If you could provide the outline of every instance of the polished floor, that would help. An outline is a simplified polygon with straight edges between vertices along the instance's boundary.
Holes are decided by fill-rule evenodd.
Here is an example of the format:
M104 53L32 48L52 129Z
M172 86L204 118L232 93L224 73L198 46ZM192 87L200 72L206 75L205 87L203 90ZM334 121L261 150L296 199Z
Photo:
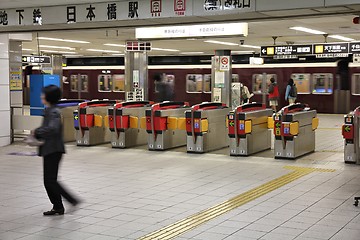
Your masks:
M360 166L343 164L343 142L340 130L343 119L341 115L321 115L321 122L317 134L317 143L316 152L305 156L295 161L289 160L274 160L272 151L263 152L251 157L239 158L227 156L227 149L208 154L198 155L184 153L182 148L166 152L148 152L143 147L125 150L111 149L109 145L81 148L69 144L60 172L62 183L85 201L76 212L68 207L68 213L63 216L49 217L42 216L42 212L51 208L42 183L42 159L33 155L34 149L19 143L0 149L0 239L45 240L49 239L78 240L86 239L93 240L138 239L150 239L151 234L191 216L198 217L198 213L251 190L283 176L292 172L284 166L297 166L307 168L335 169L335 172L310 172L246 203L238 206L233 205L221 214L212 217L197 226L177 225L181 231L167 238L159 237L152 239L191 239L204 240L221 239L306 240L319 239L360 240L360 207L353 206L353 197L360 194Z

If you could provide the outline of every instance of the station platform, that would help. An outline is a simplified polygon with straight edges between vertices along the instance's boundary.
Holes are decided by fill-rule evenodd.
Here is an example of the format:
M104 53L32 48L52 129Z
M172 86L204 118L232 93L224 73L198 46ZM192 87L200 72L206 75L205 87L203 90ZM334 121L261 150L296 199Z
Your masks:
M157 152L149 151L144 147L129 149L112 149L110 145L104 145L93 147L78 147L73 144L67 144L67 151L60 170L60 179L84 201L76 212L69 207L65 216L47 217L42 216L43 211L49 210L51 206L42 183L42 160L35 153L35 149L18 143L0 149L0 239L43 240L79 240L84 239L95 240L136 239L192 239L201 240L224 239L248 240L252 239L275 240L311 240L315 239L354 240L360 239L360 207L353 206L353 198L360 195L360 166L345 164L343 160L343 140L341 134L343 115L320 115L320 125L316 133L316 152L294 160L274 160L272 151L265 151L250 157L230 157L228 148L205 154L187 154L185 148L180 148L169 151Z

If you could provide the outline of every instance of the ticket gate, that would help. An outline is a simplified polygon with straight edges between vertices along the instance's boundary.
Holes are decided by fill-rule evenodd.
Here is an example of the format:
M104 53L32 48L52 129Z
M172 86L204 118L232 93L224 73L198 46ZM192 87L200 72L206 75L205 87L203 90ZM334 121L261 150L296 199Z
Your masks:
M186 110L190 109L188 102L177 102L167 101L165 102L159 103L152 105L151 109L146 110L146 131L148 134L148 150L164 150L187 145L186 144L186 132L178 128L178 118L183 117Z
M238 107L228 115L228 133L230 140L230 156L246 156L269 149L271 149L271 130L268 123L269 119L271 120L273 113L272 109L268 109L265 104L257 103L249 103Z
M344 148L344 159L345 163L347 163L360 164L360 157L359 153L360 149L359 137L360 137L359 133L360 113L360 107L357 107L355 110L344 116L345 119L344 124L342 127L342 133L344 140L345 143Z
M76 138L77 146L88 146L107 143L110 142L111 137L109 128L105 128L104 119L107 114L108 108L113 105L117 103L117 101L101 100L94 100L88 102L80 103L77 110L74 111L74 126L76 130Z
M274 136L275 134L274 150L275 158L280 158L293 159L311 152L315 151L315 131L318 127L319 121L316 110L312 110L305 104L298 103L285 107L277 113L273 115L274 125Z
M153 102L145 101L134 101L130 102L118 103L112 107L108 109L108 126L111 132L111 143L113 148L125 148L148 144L147 143L147 133L145 129L140 128L140 123L141 119L145 117L145 111L150 108L150 107Z
M73 112L77 109L79 104L83 102L85 102L85 100L79 99L63 99L58 102L57 107L60 109L63 126L63 134L64 142L72 142L76 140L75 136L76 132L74 126L74 117Z
M203 153L220 149L229 146L229 140L226 134L227 132L226 119L228 114L230 110L225 104L221 103L210 102L206 102L194 106L189 110L185 111L186 122L187 144L187 152L194 153Z

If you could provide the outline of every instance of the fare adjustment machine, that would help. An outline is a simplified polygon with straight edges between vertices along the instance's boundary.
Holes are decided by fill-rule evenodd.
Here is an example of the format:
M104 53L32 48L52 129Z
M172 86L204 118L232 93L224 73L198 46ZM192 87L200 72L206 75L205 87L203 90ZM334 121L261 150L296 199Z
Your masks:
M342 134L345 141L344 150L344 160L347 164L348 163L360 164L360 157L359 152L360 148L359 137L359 125L360 111L360 107L357 107L355 110L344 116L344 124L342 127Z
M282 158L293 159L311 152L315 151L315 131L318 127L319 121L316 110L311 110L306 104L293 104L285 107L277 113L273 115L274 123L274 133L275 137L274 150L275 158Z
M271 117L273 113L272 109L267 109L265 105L260 103L250 103L238 107L228 115L228 134L230 138L230 156L246 156L262 151L266 150L271 148L271 131L269 128L269 117L271 121Z
M159 103L152 105L151 109L146 110L146 117L145 119L146 131L148 134L148 146L149 150L164 150L168 149L182 146L186 145L186 132L178 128L178 119L184 116L185 111L190 109L188 102L169 102L165 102Z
M186 123L187 143L187 152L194 153L202 153L217 150L229 146L228 139L226 135L227 130L226 123L226 117L230 110L225 104L221 103L209 102L211 103L206 102L201 104L195 105L189 110L185 112Z
M147 134L145 129L140 128L140 123L141 119L145 117L145 111L151 107L152 102L146 101L135 101L133 102L117 103L113 107L109 108L108 113L108 122L109 128L111 132L111 143L113 148L125 148L148 144L147 143Z
M78 146L88 146L107 143L110 142L110 133L109 128L105 127L104 119L107 114L108 108L113 105L117 103L117 101L101 100L94 100L88 102L80 103L78 109L74 111L74 126L76 130L76 141Z

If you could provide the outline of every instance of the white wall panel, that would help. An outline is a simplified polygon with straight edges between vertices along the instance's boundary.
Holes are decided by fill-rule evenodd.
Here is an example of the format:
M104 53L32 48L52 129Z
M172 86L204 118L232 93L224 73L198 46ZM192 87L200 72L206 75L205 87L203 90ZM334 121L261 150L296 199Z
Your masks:
M0 111L1 126L0 129L0 137L10 137L10 111Z
M10 102L10 97L9 86L7 85L0 85L0 111L7 110L7 111L9 110ZM1 121L2 123L2 120Z
M325 0L325 5L328 6L344 6L354 4L360 4L360 1L358 0L340 0L342 1L336 0Z
M304 0L298 1L290 0L270 0L272 1L266 0L257 0L256 3L256 11L264 11L292 9L307 8L313 8L324 7L324 0ZM343 4L342 1L341 4Z

